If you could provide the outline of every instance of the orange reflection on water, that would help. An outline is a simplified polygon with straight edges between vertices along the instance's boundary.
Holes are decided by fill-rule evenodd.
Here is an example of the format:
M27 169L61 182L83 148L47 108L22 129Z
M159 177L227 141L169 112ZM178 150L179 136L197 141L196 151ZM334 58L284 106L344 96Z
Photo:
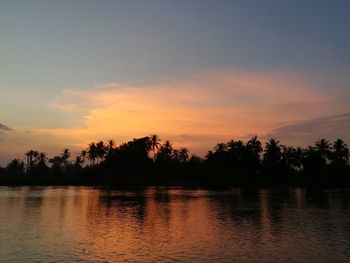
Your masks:
M350 192L315 192L297 189L255 191L243 189L237 189L226 191L188 190L184 189L150 188L132 191L71 187L47 188L43 187L29 188L0 188L0 252L3 261L55 261L72 262L76 261L91 262L118 262L122 261L141 262L165 262L174 261L197 262L260 262L283 261L304 262L306 258L311 262L328 262L332 260L345 263L349 255Z

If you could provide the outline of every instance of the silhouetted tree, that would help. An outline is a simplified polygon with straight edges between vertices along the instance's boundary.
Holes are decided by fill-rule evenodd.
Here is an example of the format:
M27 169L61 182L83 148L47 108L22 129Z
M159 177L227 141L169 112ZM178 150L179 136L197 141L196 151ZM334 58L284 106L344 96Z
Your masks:
M156 156L156 150L158 150L161 144L160 141L161 143L161 141L158 135L154 134L150 136L150 140L151 150L152 148L154 159Z
M219 159L221 159L227 164L224 164L225 167L229 167L233 175L243 175L245 172L245 166L247 159L247 151L246 146L243 142L239 140L238 141L230 140L226 145L224 148L221 144L217 145L217 150L220 150L215 152L219 155ZM222 149L227 149L223 152Z
M159 150L156 154L156 156L155 161L158 163L170 163L173 158L173 148L171 142L167 140L159 149Z
M87 151L86 150L82 150L81 154L80 154L82 161L82 163L85 163L85 160L87 156Z
M183 147L182 146L179 150L178 158L180 162L180 163L184 163L188 160L189 156L189 152L187 148Z
M40 152L39 156L38 157L38 164L41 165L47 165L48 157L47 159L47 154L43 152Z
M48 160L51 164L51 171L54 176L62 176L63 174L63 161L61 156L56 156Z
M107 149L107 154L111 154L115 148L116 144L115 144L114 140L110 139L108 142Z
M263 162L265 173L268 175L277 175L277 173L281 172L281 165L282 153L281 149L280 142L274 138L271 138L266 142L263 157Z
M70 149L64 149L62 154L61 155L62 160L64 164L68 164L67 163L71 155L70 151L68 150Z
M29 151L25 153L27 160L26 169L27 167L27 172L28 174L31 167L32 167L34 163L33 164L34 152L33 150L29 150Z
M99 161L103 160L107 152L108 148L107 145L106 147L103 141L98 141L100 142L96 143L96 150L97 160Z
M255 157L255 158L259 158L261 153L263 149L262 150L262 145L260 141L259 141L257 136L254 136L248 141L246 146L247 146L248 151L252 153Z
M97 160L98 156L98 152L96 144L93 142L91 143L90 143L87 150L88 156L89 159L92 164L94 165L96 160Z
M315 142L315 149L322 161L323 165L325 165L330 158L332 153L331 150L331 145L329 141L325 139L321 139Z
M6 169L6 173L11 176L21 176L25 174L24 165L24 164L21 160L17 159L13 159L7 166Z
M150 178L152 183L167 182L158 175L168 175L171 180L202 182L208 185L214 184L231 185L236 182L242 182L246 184L254 184L258 182L269 183L306 182L310 184L320 182L333 182L350 184L349 150L345 142L339 139L332 144L325 139L317 140L314 145L306 148L297 148L281 145L278 140L271 138L267 141L263 151L261 143L255 135L246 143L240 140L231 140L226 143L218 143L213 150L208 151L205 160L195 155L189 158L189 150L184 148L175 149L170 141L160 144L160 139L156 134L150 137L136 138L117 147L112 139L106 143L102 141L90 143L87 149L81 152L74 161L70 161L71 154L68 149L64 149L62 153L49 159L45 153L34 150L27 151L25 163L17 159L11 161L5 169L0 169L0 175L11 175L18 178L22 175L37 176L34 182L41 180L55 180L60 183L71 177L75 180L94 177L97 182L112 175L119 177L127 182L145 183ZM82 166L87 157L92 165ZM150 155L151 150L153 154L153 161Z
M259 173L260 167L260 156L263 150L261 141L260 140L259 141L257 136L254 136L247 142L246 147L247 157L246 161L247 173L251 175L255 175Z
M74 164L76 166L81 166L83 164L83 160L81 156L76 156L76 158Z
M36 174L36 175L45 173L47 168L46 161L47 161L46 154L41 152L41 153L36 150L31 150L25 153L25 154L27 158L26 173L30 175L31 174Z
M349 160L349 150L347 146L343 140L339 139L337 139L333 144L332 149L333 147L333 150L331 154L330 153L331 164L333 168L337 174L344 174L345 169L347 164Z
M282 157L281 156L282 165L284 168L289 169L294 169L295 157L295 153L296 149L294 147L286 146L282 145L281 148L282 149L281 153Z
M214 147L215 152L225 152L227 149L227 147L225 143L218 143L215 147L215 149Z
M52 172L54 176L61 176L65 174L69 169L71 165L71 164L69 161L71 154L69 150L70 149L64 149L61 155L53 157L48 161L52 164L51 169Z
M134 139L115 148L112 153L108 155L105 162L106 166L111 168L114 170L122 171L127 169L131 170L135 170L146 169L151 161L151 160L148 156L150 149L151 151L151 146L150 142L149 137L142 137L144 138Z

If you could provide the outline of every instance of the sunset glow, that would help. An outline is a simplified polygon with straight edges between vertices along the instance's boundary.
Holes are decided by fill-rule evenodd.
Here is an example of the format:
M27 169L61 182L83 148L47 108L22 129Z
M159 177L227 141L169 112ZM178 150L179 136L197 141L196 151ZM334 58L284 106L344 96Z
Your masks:
M236 262L282 262L309 263L348 262L350 257L350 35L350 1L337 0L85 0L0 0L0 262Z
M8 38L2 51L10 48L25 49L27 55L35 54L25 69L21 63L13 64L18 52L4 54L2 61L7 73L1 78L0 87L2 95L0 99L3 109L0 113L0 161L5 162L31 148L38 148L51 154L69 146L73 152L80 152L90 141L114 139L118 144L134 138L156 133L164 140L170 139L176 146L186 145L191 152L202 156L219 141L225 141L233 138L245 140L256 134L263 140L273 135L292 145L303 145L314 142L319 137L350 139L345 130L350 127L349 114L348 64L344 62L341 70L336 62L346 54L340 53L344 45L326 46L322 54L309 43L322 47L323 35L317 30L311 42L302 35L284 36L291 42L300 41L306 45L293 52L296 62L289 58L289 44L278 44L278 40L273 31L279 29L279 23L270 23L267 13L258 15L270 25L269 30L263 29L267 36L259 38L257 17L251 19L257 28L244 34L236 24L234 14L222 14L229 22L217 28L191 9L196 8L189 3L188 8L201 17L194 18L181 13L182 19L195 27L206 26L208 33L202 34L196 39L178 36L182 29L179 25L172 27L174 38L158 24L162 19L160 13L151 18L129 13L135 20L130 25L116 26L126 19L123 15L105 13L111 20L97 22L106 32L101 39L101 31L89 25L94 42L85 42L90 36L79 21L96 21L77 12L76 6L71 6L71 14L67 14L66 21L70 21L81 33L78 37L71 28L64 25L62 18L52 15L52 21L68 35L55 43L44 34L51 25L42 25L32 5L21 19L31 28L33 36L23 40L24 26L15 27L13 34L5 33ZM220 33L217 40L222 39L233 45L224 51L217 42L210 44L210 32L215 29ZM194 47L199 47L206 51L199 57L194 57ZM31 46L40 46L39 37L46 41L40 52ZM128 4L117 4L116 12L128 8ZM258 46L271 39L276 40L267 47ZM106 49L93 45L98 39ZM52 11L53 5L43 5L40 7ZM147 29L153 38L149 39L143 32ZM117 37L120 32L130 32L121 38ZM225 2L224 6L231 10L233 5ZM264 66L260 62L258 54L264 57ZM203 14L209 14L211 10L203 8ZM250 38L254 39L253 48L245 43L251 43ZM30 47L18 46L29 41ZM239 18L243 24L249 22L244 18ZM328 128L319 129L320 122ZM265 48L270 55L265 54L260 48ZM243 46L238 39L246 39ZM321 9L314 19L323 14ZM199 64L198 58L207 59ZM97 55L104 57L103 64ZM254 59L252 50L258 52ZM168 7L164 6L164 12L169 12ZM74 42L79 43L79 48L75 48ZM48 51L48 58L41 55ZM49 57L53 63L47 66ZM4 15L8 22L13 19ZM146 10L151 7L142 5ZM12 7L19 10L24 7ZM188 27L189 32L195 28ZM212 56L218 58L211 61Z

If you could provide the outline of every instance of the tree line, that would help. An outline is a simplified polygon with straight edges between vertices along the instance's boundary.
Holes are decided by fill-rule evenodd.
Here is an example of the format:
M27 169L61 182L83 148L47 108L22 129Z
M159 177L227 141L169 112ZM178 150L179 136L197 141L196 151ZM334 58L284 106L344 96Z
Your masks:
M239 140L231 140L225 143L219 143L202 158L190 154L187 148L174 148L170 141L162 142L158 135L154 134L117 145L113 140L93 142L78 155L73 158L69 149L64 149L60 155L49 158L46 153L35 150L31 150L25 153L25 159L14 159L5 167L0 169L0 175L10 180L21 180L18 178L34 178L44 180L48 178L54 180L74 178L77 183L85 178L95 178L97 184L99 179L103 178L145 181L164 182L168 179L200 181L211 183L220 182L225 183L244 182L253 183L258 180L291 182L306 180L312 181L340 179L347 182L350 177L349 149L343 140L339 139L333 142L323 139L319 139L311 146L305 148L285 146L274 138L268 139L264 145L256 135L246 142Z

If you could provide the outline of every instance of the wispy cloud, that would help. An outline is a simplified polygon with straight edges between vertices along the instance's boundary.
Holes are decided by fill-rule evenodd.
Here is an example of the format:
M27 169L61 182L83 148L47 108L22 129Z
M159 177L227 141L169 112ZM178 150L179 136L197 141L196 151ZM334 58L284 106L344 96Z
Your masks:
M320 118L316 118L288 123L290 124L285 124L277 128L272 131L271 135L279 138L292 144L297 145L301 142L308 144L313 143L316 139L323 138L327 138L333 140L340 138L344 139L350 143L350 136L348 131L350 130L350 113L344 114L324 117Z
M11 131L13 130L9 127L5 125L0 123L0 131Z
M334 97L321 93L314 87L296 75L278 72L254 72L235 69L204 72L186 79L166 82L152 85L131 85L115 83L106 83L89 88L81 89L66 89L53 103L54 107L69 114L73 112L80 114L81 118L77 122L76 127L70 128L52 129L42 128L31 131L35 135L59 138L82 146L92 140L114 138L120 142L139 136L156 132L163 138L170 138L178 144L185 144L195 151L203 153L204 149L212 146L215 142L232 138L244 138L249 134L274 134L278 135L287 134L291 122L307 119L314 119L330 115L336 115L342 112L350 112L350 106L346 103L341 103ZM309 131L310 136L314 135L314 130Z

